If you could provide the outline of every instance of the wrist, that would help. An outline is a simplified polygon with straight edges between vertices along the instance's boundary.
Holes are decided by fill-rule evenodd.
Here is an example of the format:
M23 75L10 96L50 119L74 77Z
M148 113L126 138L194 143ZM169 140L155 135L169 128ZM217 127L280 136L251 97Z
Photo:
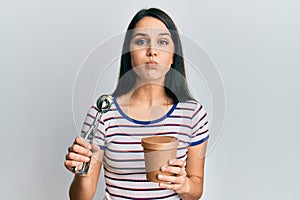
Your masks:
M182 189L182 192L178 193L181 194L188 194L190 191L191 187L190 183L190 179L187 177L185 177L185 182Z

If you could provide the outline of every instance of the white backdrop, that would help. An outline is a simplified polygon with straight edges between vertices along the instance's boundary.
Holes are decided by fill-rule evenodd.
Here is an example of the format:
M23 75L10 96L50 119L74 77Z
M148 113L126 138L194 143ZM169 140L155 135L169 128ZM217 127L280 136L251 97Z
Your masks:
M300 3L295 0L278 1L274 0L257 1L235 0L223 1L219 0L205 1L146 1L142 0L122 1L65 1L1 0L0 5L0 77L1 99L0 98L1 158L0 199L68 199L68 188L73 176L65 170L63 164L65 154L77 133L73 114L83 118L79 113L87 110L94 97L89 101L83 98L77 113L73 113L72 100L73 88L78 71L84 60L95 46L124 31L133 15L142 8L155 6L161 8L172 16L181 33L204 47L216 65L223 79L227 99L226 104L227 113L224 127L219 141L207 158L206 164L204 200L300 199L299 184L300 177L299 144L300 83L298 77L300 70L299 46L300 42ZM101 199L104 186L100 184L95 199Z

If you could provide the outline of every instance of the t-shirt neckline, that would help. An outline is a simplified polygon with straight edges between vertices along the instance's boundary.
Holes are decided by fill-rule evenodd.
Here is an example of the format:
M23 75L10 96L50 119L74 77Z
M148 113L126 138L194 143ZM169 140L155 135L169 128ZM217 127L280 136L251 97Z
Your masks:
M158 123L162 121L171 115L172 113L175 109L178 103L177 101L175 102L174 103L171 109L163 116L157 119L148 121L137 120L130 117L124 112L123 111L117 101L117 97L115 97L114 99L113 97L114 104L115 104L117 109L122 116L123 117L130 121L131 122L138 124L140 124L145 125Z

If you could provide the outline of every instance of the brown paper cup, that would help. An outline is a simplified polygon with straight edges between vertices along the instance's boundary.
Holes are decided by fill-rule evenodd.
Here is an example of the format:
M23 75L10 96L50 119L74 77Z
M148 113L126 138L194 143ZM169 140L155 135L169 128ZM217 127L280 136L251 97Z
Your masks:
M169 173L163 172L159 169L163 166L167 166L168 165L168 161L172 159L176 159L177 150L178 144L178 140L176 137L168 136L151 136L153 137L148 137L142 138L142 145L144 149L144 154L147 180L151 181L152 182L164 182L157 178L158 174L169 175L174 175Z

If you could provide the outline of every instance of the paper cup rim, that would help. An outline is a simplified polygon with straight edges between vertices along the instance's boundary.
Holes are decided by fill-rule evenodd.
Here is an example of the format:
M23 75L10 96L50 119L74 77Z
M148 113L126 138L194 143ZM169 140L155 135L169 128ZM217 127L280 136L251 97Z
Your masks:
M151 137L146 137L142 138L142 145L144 149L155 150L166 150L173 149L178 147L178 138L171 136L149 136Z

